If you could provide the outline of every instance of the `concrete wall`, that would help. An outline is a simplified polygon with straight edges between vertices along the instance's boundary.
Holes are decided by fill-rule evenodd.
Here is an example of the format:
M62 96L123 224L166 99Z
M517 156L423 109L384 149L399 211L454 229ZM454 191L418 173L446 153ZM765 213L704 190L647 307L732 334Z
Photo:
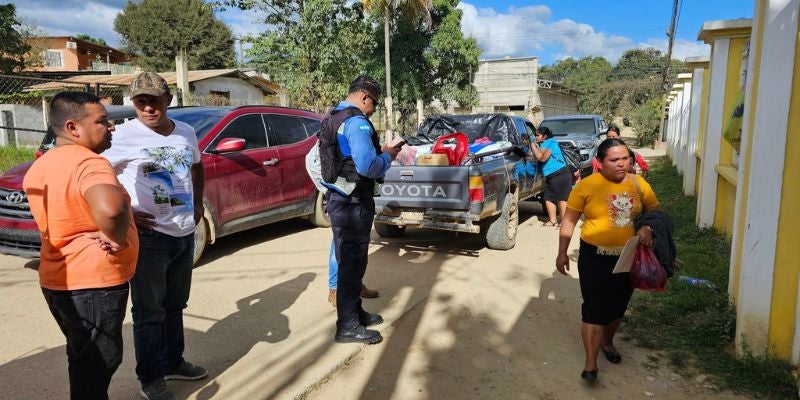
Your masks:
M230 105L236 106L241 105L261 105L265 104L263 92L257 87L247 81L238 78L224 77L215 77L199 81L191 82L189 85L195 89L192 93L193 98L197 100L198 105L206 104L205 101L209 96L210 91L225 92L230 92ZM122 90L123 105L132 105L129 88L125 86ZM170 106L178 106L178 101L177 96L175 96L176 90L173 86L171 90L173 94L173 100Z
M194 88L193 92L193 96L198 97L207 97L211 91L224 92L230 92L230 105L260 105L264 104L264 96L262 91L252 84L239 78L225 77L216 77L191 83Z
M43 113L41 108L27 105L5 104L0 104L0 126L10 126L13 122L14 130L0 128L0 145L5 146L11 145L33 147L40 145L45 133L37 131L45 130L46 126ZM24 130L24 128L35 130L36 131Z
M574 94L556 90L539 88L538 92L544 117L559 115L577 114L577 96Z
M533 103L533 96L535 95L538 76L538 61L536 57L515 59L479 61L478 70L473 79L473 83L477 90L479 97L479 107L510 106L523 106L527 111Z
M480 61L478 70L474 77L473 82L479 97L479 104L472 109L476 113L499 112L511 113L527 117L537 124L546 116L577 113L577 94L565 90L542 88L538 88L538 59L534 57L524 58Z

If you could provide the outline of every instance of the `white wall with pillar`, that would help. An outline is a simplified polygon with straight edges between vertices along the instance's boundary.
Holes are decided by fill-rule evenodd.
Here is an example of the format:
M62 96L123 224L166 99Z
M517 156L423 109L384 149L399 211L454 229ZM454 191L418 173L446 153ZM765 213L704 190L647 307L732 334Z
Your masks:
M710 70L710 78L708 98L708 109L702 158L696 216L699 227L716 227L725 231L723 220L732 219L733 211L725 209L717 216L718 200L724 194L718 194L718 182L722 177L719 172L722 144L722 133L727 122L725 112L726 103L732 103L736 95L727 89L731 84L738 85L738 69L730 71L729 65L735 65L735 59L741 61L741 55L731 52L732 41L735 48L740 48L743 40L749 39L752 21L748 19L739 19L735 20L711 21L704 23L697 38L711 45ZM726 153L725 158L731 158Z
M800 13L800 0L757 0L754 13L753 34L750 40L740 154L731 260L731 284L729 288L736 301L736 335L737 353L744 354L748 351L758 355L768 354L800 364L800 250L800 214L797 209L800 198L800 188L797 184L797 177L800 173L800 49L798 17Z
M707 81L705 77L708 67L709 61L709 57L705 56L699 57L690 57L685 60L685 64L691 71L691 77L690 114L687 132L687 140L686 157L684 161L684 167L683 188L684 194L692 196L696 194L696 182L698 165L701 159L697 156L700 137L700 132L702 124L705 120L704 111L705 96L704 91L707 91Z
M680 102L679 96L679 92L673 89L669 94L671 101L669 105L668 121L667 154L672 161L673 165L676 165L675 156L677 140L676 134L677 132L677 119Z
M678 152L677 167L680 172L685 174L685 164L687 157L689 122L690 124L691 110L691 73L682 73L677 76L679 86L681 85L682 102L681 107L681 122L680 131L678 135Z

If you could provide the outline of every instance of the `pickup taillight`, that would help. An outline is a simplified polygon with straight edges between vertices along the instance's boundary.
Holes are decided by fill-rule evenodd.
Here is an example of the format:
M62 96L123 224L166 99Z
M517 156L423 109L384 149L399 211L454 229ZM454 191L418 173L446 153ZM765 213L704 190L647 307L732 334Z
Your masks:
M482 202L484 199L484 189L483 180L481 176L469 176L469 198L470 202Z

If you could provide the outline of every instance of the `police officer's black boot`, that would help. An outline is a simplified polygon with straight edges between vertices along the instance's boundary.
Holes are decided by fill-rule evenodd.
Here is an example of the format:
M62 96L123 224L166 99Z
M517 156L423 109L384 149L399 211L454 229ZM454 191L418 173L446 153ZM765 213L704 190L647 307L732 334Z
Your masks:
M340 343L360 343L373 344L380 343L383 339L379 331L367 329L362 325L358 325L356 328L348 329L338 329L335 336L335 342Z

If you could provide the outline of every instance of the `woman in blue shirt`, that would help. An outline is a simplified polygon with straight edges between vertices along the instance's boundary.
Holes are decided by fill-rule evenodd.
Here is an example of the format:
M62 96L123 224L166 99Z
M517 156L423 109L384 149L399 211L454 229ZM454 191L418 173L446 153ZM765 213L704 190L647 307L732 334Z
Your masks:
M561 220L563 219L566 209L566 203L572 187L572 175L566 164L560 147L551 130L546 127L540 127L534 132L536 144L533 144L531 148L536 159L541 163L542 168L542 172L545 177L545 186L543 196L549 220L543 223L543 226L559 226L559 222L556 218L556 202L560 211Z

